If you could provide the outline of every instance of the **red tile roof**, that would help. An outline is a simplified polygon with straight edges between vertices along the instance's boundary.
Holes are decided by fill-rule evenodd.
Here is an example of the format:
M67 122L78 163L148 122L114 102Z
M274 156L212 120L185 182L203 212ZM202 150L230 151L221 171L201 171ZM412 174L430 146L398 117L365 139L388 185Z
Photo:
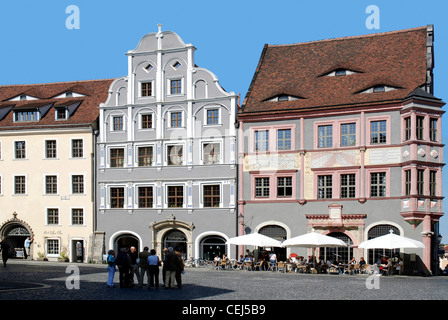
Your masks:
M252 81L241 108L239 117L256 113L276 113L312 110L320 107L325 109L356 106L368 104L401 102L418 87L425 85L427 66L426 56L427 27L367 35L332 39L287 45L265 45ZM387 85L398 89L393 91L378 93L359 93L376 85ZM266 100L281 94L301 97L304 99L276 102ZM326 74L340 68L358 72L344 76L325 76Z
M0 113L3 108L13 105L13 108L0 121L0 130L9 130L53 128L88 126L95 122L99 115L99 111L98 106L107 99L110 85L114 79L106 79L102 80L94 80L52 83L21 85L6 85L0 86ZM40 121L32 122L14 122L13 110L41 107L51 105L51 108L43 116ZM55 107L60 106L67 106L81 102L81 103L67 120L55 120ZM56 98L54 97L69 91L84 95L83 97L78 97ZM37 100L7 101L23 94L39 99Z

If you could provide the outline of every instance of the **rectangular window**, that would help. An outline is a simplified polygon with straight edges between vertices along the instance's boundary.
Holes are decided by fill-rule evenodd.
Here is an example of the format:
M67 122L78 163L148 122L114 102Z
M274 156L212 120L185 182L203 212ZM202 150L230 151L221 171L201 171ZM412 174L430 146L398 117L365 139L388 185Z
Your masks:
M352 146L356 145L356 123L350 123L348 124L342 124L341 127L341 146Z
M152 166L153 156L153 148L152 146L149 146L145 147L139 147L138 150L138 165L139 167L143 167Z
M206 164L215 164L220 163L220 144L218 143L204 143L203 146L203 163Z
M265 178L255 178L255 197L269 197L270 193L270 182L268 177L263 177Z
M379 173L371 173L370 180L370 196L373 197L385 197L386 195L386 174L385 172L381 172Z
M374 144L379 144L386 143L387 141L387 124L386 120L382 120L380 121L372 121L371 124L371 133L370 131L371 137L371 143Z
M430 140L433 141L437 141L437 131L438 119L434 118L431 118L430 121Z
M183 186L168 186L168 207L183 207Z
M46 176L45 179L45 193L48 194L57 194L58 190L57 185L57 176L51 175L53 176Z
M182 112L172 112L171 115L171 127L182 127Z
M153 206L153 187L149 186L144 186L146 187L138 187L138 204L139 208L152 208Z
M292 177L278 177L277 180L277 197L292 197L293 186L292 185Z
M122 131L124 128L123 116L117 116L113 117L113 131Z
M218 185L205 185L207 186L203 186L203 201L204 207L219 207L220 203L220 186Z
M292 140L291 133L291 129L278 129L277 132L277 150L291 150Z
M58 255L59 253L59 240L57 239L48 239L47 242L47 254L52 255Z
M66 118L66 108L64 107L59 107L55 109L56 115L56 120L66 120L67 116Z
M170 81L171 93L172 95L177 94L181 94L182 92L182 82L179 78L178 80L172 80Z
M152 114L142 114L141 117L141 128L144 129L151 129L152 127Z
M424 171L426 171L422 169L418 169L417 172L417 191L418 195L424 195Z
M354 174L342 174L341 177L341 193L340 197L343 198L355 198L356 196L356 178L355 180L356 175Z
M330 175L324 175L322 176L318 176L318 199L331 199L332 197L332 176Z
M168 146L167 150L168 152L168 156L167 154L168 160L168 165L182 165L183 161L183 146L179 145L176 145L172 146Z
M81 139L76 139L72 140L72 157L75 158L82 158L83 156L83 140Z
M411 181L412 175L412 171L410 170L406 170L405 173L405 194L406 196L410 196L411 192L412 180Z
M124 165L124 149L120 148L114 148L110 149L110 166L113 167L123 167Z
M47 209L47 224L50 225L55 225L59 224L59 210L57 209L53 209L53 208L51 209Z
M254 132L255 136L255 151L268 151L269 149L269 131L267 130L259 130L261 131L256 131Z
M141 84L141 96L143 97L147 97L152 96L152 82L144 82L142 83Z
M437 188L436 190L437 184L437 171L430 171L430 196L437 196Z
M110 196L111 208L124 208L124 188L122 187L113 187L111 188L110 189Z
M411 136L411 117L408 117L404 119L405 121L405 141L410 140Z
M219 124L219 109L210 109L208 110L207 111L207 125Z
M84 176L82 175L73 175L72 178L72 193L75 194L83 194L84 192Z
M424 117L422 116L417 116L416 119L416 139L421 140L423 140L424 136L423 137L424 129Z
M81 209L75 208L77 209L72 209L72 225L83 225L84 223L84 218L83 209Z
M321 125L323 126L318 126L318 147L321 148L333 147L333 136L332 125Z
M46 158L56 158L57 156L57 147L56 140L47 140L46 142L45 140L46 154Z
M17 122L26 122L39 121L39 112L37 111L15 111L14 114L14 121Z
M14 193L17 194L25 194L26 192L26 177L24 176L15 176L14 179Z
M26 157L26 150L25 141L16 141L15 144L15 158L18 159L25 159Z

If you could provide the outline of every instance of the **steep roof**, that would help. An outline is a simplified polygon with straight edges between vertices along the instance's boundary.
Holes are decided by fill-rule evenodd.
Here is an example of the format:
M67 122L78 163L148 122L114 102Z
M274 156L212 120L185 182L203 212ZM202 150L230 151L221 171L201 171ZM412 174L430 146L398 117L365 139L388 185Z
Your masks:
M286 45L265 45L258 65L240 112L240 116L244 114L301 111L322 108L326 109L369 104L401 102L417 88L425 85L427 78L427 26L411 29L382 33ZM386 86L395 90L372 93L361 93L378 85ZM279 95L287 95L301 98L290 101L268 101ZM343 69L351 72L344 76L328 76L337 69Z
M95 122L99 115L99 104L106 101L108 95L108 91L113 79L106 79L104 80L94 80L21 85L6 85L0 86L0 130L40 129L45 128L58 128L88 126ZM14 110L24 110L29 109L31 110L40 109L41 117L40 121L28 122L14 122ZM55 113L56 107L64 106L68 108L70 116L67 120L56 120ZM33 97L28 100L17 100L13 99L22 95ZM65 92L72 92L78 94L71 97L64 97Z

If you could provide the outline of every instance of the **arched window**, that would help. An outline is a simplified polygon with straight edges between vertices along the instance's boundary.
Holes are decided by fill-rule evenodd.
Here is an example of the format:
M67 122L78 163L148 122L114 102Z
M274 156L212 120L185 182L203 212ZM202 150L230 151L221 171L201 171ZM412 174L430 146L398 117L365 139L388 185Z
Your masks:
M399 249L368 249L368 258L367 262L370 264L374 264L379 260L383 258L393 257L397 254L399 254ZM399 235L401 234L398 228L394 226L386 224L381 224L373 227L369 230L367 238L368 240L373 239L377 237L389 234L390 230L392 230L394 234Z
M263 227L259 230L260 235L261 234L267 236L280 241L286 240L287 234L286 230L282 227L277 225L268 225ZM277 257L277 261L285 261L287 257L286 256L286 248L278 247L274 247L276 248L270 248L271 252L275 253ZM261 251L258 253L261 254Z
M164 248L168 248L171 247L177 251L181 252L182 257L183 259L187 259L187 238L185 234L181 231L174 229L175 230L168 231L165 236L163 241L164 245Z
M225 239L219 236L207 236L202 240L201 245L201 257L206 260L212 260L217 256L222 257L226 252Z
M339 239L343 241L347 244L347 247L324 248L320 248L320 259L335 261L339 258L342 263L348 263L353 257L353 243L350 237L345 234L341 232L334 232L326 235Z

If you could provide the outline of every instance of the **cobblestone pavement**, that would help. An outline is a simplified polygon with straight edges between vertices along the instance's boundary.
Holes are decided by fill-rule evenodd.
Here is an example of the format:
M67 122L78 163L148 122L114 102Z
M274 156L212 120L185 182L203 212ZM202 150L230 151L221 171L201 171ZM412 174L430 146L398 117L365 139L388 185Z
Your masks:
M448 300L448 277L413 277L403 276L381 277L369 277L365 275L317 275L263 271L223 270L211 270L204 268L187 268L183 278L183 289L166 290L162 288L156 289L138 288L122 289L118 288L118 271L115 275L116 288L106 288L107 271L105 265L78 264L16 260L9 260L6 267L0 266L0 300L162 300L171 300L232 301L251 300L252 302L274 300L286 301L291 300L384 300L385 296L395 300ZM74 274L70 271L66 272L68 266L78 266L80 276L79 289L67 289L66 282L68 278Z

